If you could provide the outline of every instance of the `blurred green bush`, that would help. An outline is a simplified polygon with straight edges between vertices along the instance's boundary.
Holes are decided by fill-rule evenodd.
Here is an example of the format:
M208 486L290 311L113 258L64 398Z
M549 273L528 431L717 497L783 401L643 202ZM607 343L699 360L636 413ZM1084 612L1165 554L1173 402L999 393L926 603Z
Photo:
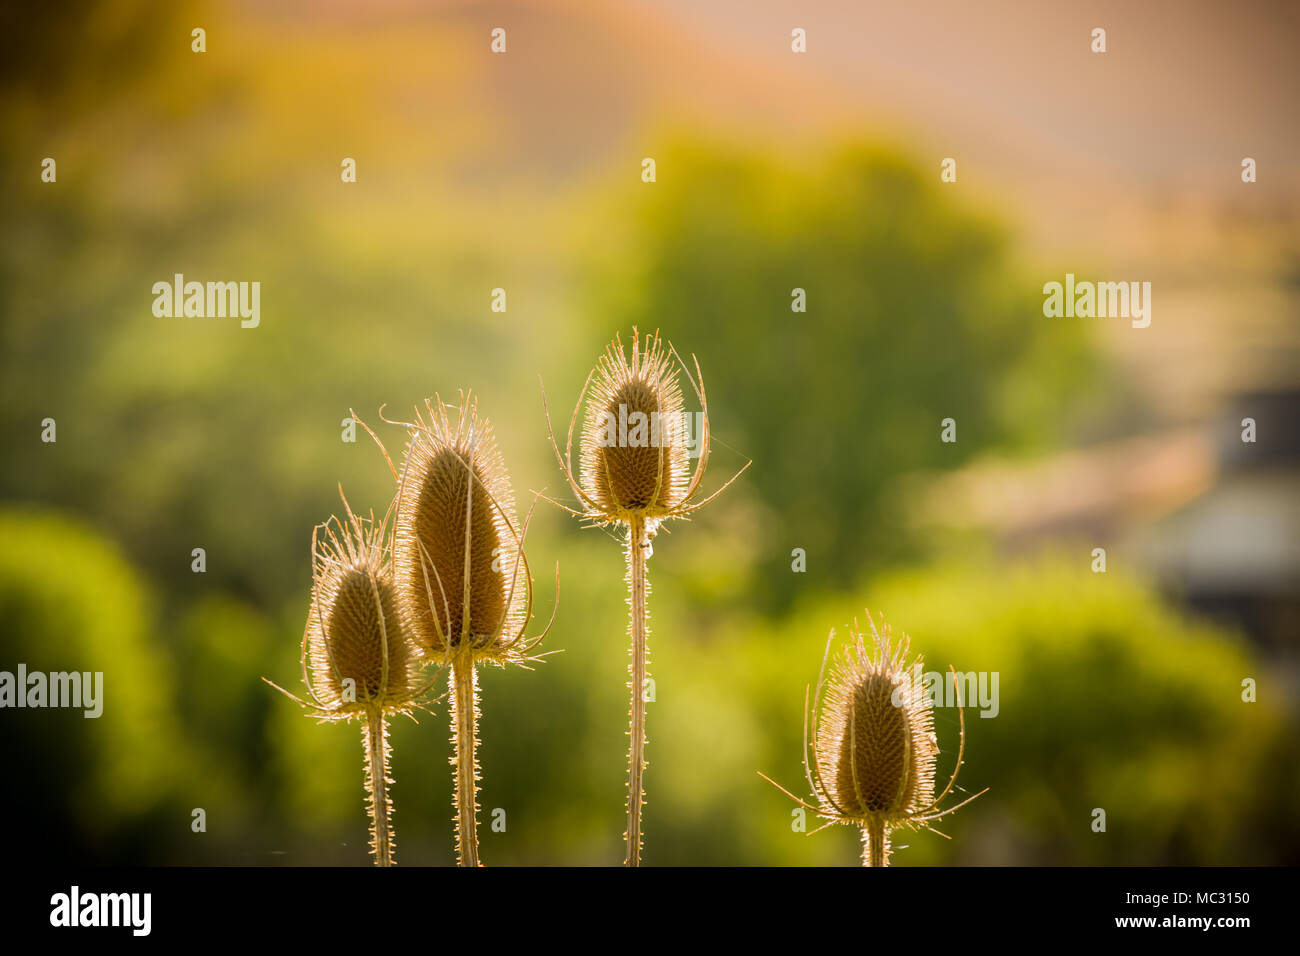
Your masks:
M793 805L756 775L760 769L802 795L801 737L804 686L815 680L829 628L843 628L864 606L910 636L931 670L998 672L999 713L989 720L968 707L963 792L990 792L939 825L952 841L928 833L900 838L896 864L1210 864L1286 862L1296 843L1297 750L1269 675L1236 636L1179 614L1137 581L1093 573L1061 558L1006 567L943 565L890 573L849 594L808 596L779 621L736 610L718 615L685 598L669 561L654 573L651 648L657 698L650 708L648 862L659 864L856 864L857 838L843 827L810 837L791 829ZM260 681L265 674L297 691L296 612L273 619L220 594L196 602L173 624L150 615L148 589L112 545L83 525L60 515L9 509L0 515L0 662L42 670L102 669L106 684L104 717L86 721L78 711L7 711L6 755L23 773L2 789L5 819L27 821L25 851L142 862L365 863L359 734L354 726L319 726ZM626 691L625 623L616 550L597 534L566 543L559 557L569 574L551 657L534 672L488 670L484 675L483 807L507 811L506 833L483 833L488 863L612 863L620 858ZM451 862L451 815L445 704L394 727L398 860L406 864ZM940 777L950 773L957 738L956 710L939 708ZM202 806L209 816L205 835L190 832L191 809ZM1245 677L1259 681L1259 703L1241 701ZM1094 808L1106 810L1106 833L1091 830Z
M1039 448L1069 440L1072 410L1095 379L1098 364L1080 324L1043 322L1036 282L1027 279L1003 227L899 153L883 145L839 144L798 159L681 133L658 153L659 181L623 215L599 216L596 222L629 219L626 242L609 247L605 277L593 288L590 313L617 327L661 328L685 355L699 355L710 400L719 467L754 459L745 484L757 489L764 511L756 530L761 582L753 597L769 608L784 608L795 593L788 555L797 546L809 555L809 574L837 587L849 586L865 569L878 570L919 551L891 496L900 477L921 469L952 469L989 448ZM950 417L957 422L957 442L940 442L941 421ZM794 289L806 292L806 312L792 312Z
M189 815L162 823L197 767L177 719L177 684L172 660L156 640L153 600L146 585L115 546L72 517L49 512L3 509L0 520L0 668L14 674L21 662L29 672L102 672L102 715L87 719L80 708L4 710L6 781L0 789L7 842L15 858L34 858L66 851L136 854L132 841L146 826L174 826L179 833L189 830Z
M969 793L989 786L990 792L937 825L953 842L924 834L907 839L914 847L894 858L896 863L1033 864L1255 864L1284 862L1297 836L1292 808L1300 794L1296 748L1276 682L1240 636L1188 617L1162 601L1143 583L1114 573L1094 574L1077 558L1061 556L1014 564L948 565L890 573L861 590L859 603L912 638L913 650L925 654L925 671L998 672L1000 712L987 720L966 709L966 757L958 784ZM767 698L778 680L784 685L781 752L767 755L787 786L798 783L798 723L803 684L774 662L774 648L784 646L803 663L798 673L813 683L830 626L843 635L853 615L865 626L862 610L839 598L803 604L783 627L763 637L757 656L772 668L750 694ZM950 773L958 737L956 710L937 708L941 781ZM1258 702L1246 703L1242 697L1244 678L1258 682ZM1106 833L1091 830L1095 808L1106 810ZM852 863L858 849L845 843L841 858Z

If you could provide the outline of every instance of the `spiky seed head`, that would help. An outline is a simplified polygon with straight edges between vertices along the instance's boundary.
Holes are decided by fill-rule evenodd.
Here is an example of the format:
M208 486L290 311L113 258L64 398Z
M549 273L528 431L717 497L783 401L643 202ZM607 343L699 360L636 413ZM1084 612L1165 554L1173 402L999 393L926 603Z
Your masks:
M619 337L612 341L598 363L595 380L587 407L581 446L581 478L583 490L607 520L626 520L636 514L651 519L673 514L685 499L689 474L683 414L683 401L672 356L658 335L647 336L644 345L634 329L630 361Z
M455 656L468 651L475 659L508 660L526 623L528 576L515 526L514 496L489 421L479 418L473 397L463 393L458 406L447 406L435 397L410 427L400 481L395 522L394 565L398 593L405 608L414 639L436 656Z
M932 704L918 676L921 657L908 662L908 637L893 642L887 625L878 633L872 625L872 645L868 648L855 621L850 644L828 678L824 705L816 733L815 758L828 812L856 822L878 821L887 827L904 822L933 803L937 748L934 735Z
M918 655L909 661L909 640L905 634L895 643L886 624L879 631L868 612L872 643L869 650L855 619L850 632L851 640L842 657L837 657L828 679L825 662L829 660L836 631L830 631L822 672L805 721L805 765L810 786L819 804L816 808L761 774L789 797L831 823L856 825L862 830L863 866L888 866L891 831L902 826L918 831L959 809L988 791L984 789L947 808L940 806L953 788L964 758L965 726L959 698L960 741L953 771L941 795L934 797L938 747L933 725L933 703L922 680L922 658ZM808 729L811 725L814 737L809 755Z
M407 710L421 693L423 682L421 652L411 639L399 612L391 567L383 546L383 529L372 522L362 522L349 514L349 524L334 518L317 530L311 606L305 636L304 661L308 685L321 711L343 718L374 709L390 712Z

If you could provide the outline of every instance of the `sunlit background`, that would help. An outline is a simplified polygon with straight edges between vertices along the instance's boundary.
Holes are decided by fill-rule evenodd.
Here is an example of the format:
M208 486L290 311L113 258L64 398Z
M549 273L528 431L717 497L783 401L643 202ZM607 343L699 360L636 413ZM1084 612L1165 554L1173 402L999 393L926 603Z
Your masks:
M894 854L894 864L1288 864L1300 861L1297 713L1300 552L1300 140L1295 6L1221 3L1045 3L497 2L110 3L8 6L0 16L1 368L0 669L103 671L106 703L98 721L73 710L0 710L0 814L8 859L165 864L368 864L358 729L317 725L260 679L296 688L314 525L338 509L339 483L358 509L385 509L393 482L374 443L342 441L342 421L472 388L496 426L515 488L570 499L547 441L538 376L563 423L594 360L614 333L658 329L703 366L716 442L706 488L753 460L743 479L692 521L664 529L652 560L646 864L856 864L855 832L795 833L791 804L758 771L803 794L801 709L829 633L869 609L909 635L931 667L999 673L999 715L968 713L962 793L990 792ZM560 567L561 603L544 665L482 674L482 857L487 864L620 864L626 779L626 605L620 544L543 504L528 538L534 568ZM398 863L454 861L446 706L393 730ZM261 324L153 316L151 287L173 277L261 282ZM1065 276L1152 283L1152 321L1044 318L1042 284ZM958 740L955 710L936 712L945 777ZM540 614L553 604L548 569L537 574ZM489 51L493 27L508 31L505 55ZM1088 49L1096 26L1108 30L1108 53ZM1241 182L1242 157L1257 160L1258 183ZM791 53L792 28L807 30L807 54ZM42 158L57 159L57 183L41 182ZM957 183L939 181L944 157L957 160ZM343 158L356 158L357 183L340 181ZM207 53L191 52L192 28L206 29ZM807 313L791 312L792 289L806 289ZM939 441L945 417L957 420L957 442ZM491 809L505 809L505 833L486 826Z

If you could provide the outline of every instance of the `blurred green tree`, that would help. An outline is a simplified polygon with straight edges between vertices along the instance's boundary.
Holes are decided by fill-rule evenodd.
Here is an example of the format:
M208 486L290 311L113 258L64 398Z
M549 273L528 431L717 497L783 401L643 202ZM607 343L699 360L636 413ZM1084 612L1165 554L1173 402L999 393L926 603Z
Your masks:
M1068 407L1088 382L1095 363L1082 326L1044 320L1037 283L1024 278L1010 257L1008 237L990 218L963 207L955 191L890 149L866 145L842 146L823 161L800 165L764 151L683 137L658 152L658 183L642 187L633 210L609 214L603 222L630 220L592 299L596 324L662 329L684 354L700 356L719 443L756 462L744 482L756 488L764 506L758 597L774 608L787 605L801 577L790 573L791 549L806 549L809 579L841 587L916 551L889 494L896 478L918 469L954 467L989 447L1024 448L1068 438ZM941 420L955 418L957 442L941 442ZM807 311L793 311L802 289Z

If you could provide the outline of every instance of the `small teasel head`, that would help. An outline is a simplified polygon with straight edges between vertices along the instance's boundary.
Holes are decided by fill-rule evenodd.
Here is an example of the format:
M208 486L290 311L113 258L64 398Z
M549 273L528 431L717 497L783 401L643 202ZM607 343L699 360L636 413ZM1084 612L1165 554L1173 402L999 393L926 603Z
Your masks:
M888 832L899 827L922 829L981 795L983 790L944 810L939 807L954 787L964 754L964 714L958 697L960 740L956 761L945 789L935 797L936 766L939 750L934 728L933 703L922 679L922 656L909 657L910 641L906 634L895 640L887 624L878 629L869 612L870 644L854 620L847 645L826 673L835 631L830 632L821 672L805 716L805 771L816 805L805 802L760 773L784 793L828 822L861 827L864 841L864 863L884 866L889 856Z
M398 487L394 548L395 582L414 639L435 658L452 659L468 653L472 659L505 663L522 661L539 638L525 639L522 634L531 615L532 581L523 548L524 530L517 530L513 492L489 421L479 417L473 397L463 392L457 405L446 405L437 397L416 410L415 422L407 423L408 439Z
M417 708L431 684L425 677L423 655L401 614L385 539L387 520L359 519L344 500L345 520L332 517L313 531L313 586L302 651L303 679L309 693L309 702L289 695L322 719L348 719L372 712L399 713Z
M908 661L909 639L905 636L893 643L887 624L878 633L872 625L873 644L868 648L855 622L851 632L851 643L843 657L836 661L826 685L824 704L816 730L814 757L824 805L848 818L864 820L874 815L888 822L905 820L933 801L936 748L932 704L918 676L921 657Z
M711 501L735 480L739 473L708 498L695 502L710 456L710 423L702 376L696 361L694 378L687 369L685 375L701 406L694 428L686 414L677 374L678 365L685 366L670 345L656 333L642 338L634 327L629 356L619 336L611 342L587 380L573 413L564 455L560 453L547 412L548 431L556 456L569 484L585 510L571 512L596 524L628 523L639 517L652 526L669 517L684 517ZM572 460L574 430L585 403L585 418L580 441L580 480L575 478ZM692 450L687 445L693 434L699 460L692 474L689 463Z
M391 821L392 805L388 795L390 749L387 732L387 716L426 708L424 697L441 672L426 680L423 670L424 653L412 640L397 597L390 556L392 547L386 532L393 505L381 522L360 520L352 511L340 488L347 520L333 517L312 532L313 580L310 608L302 645L302 674L311 700L304 700L267 681L323 721L361 719L365 757L365 783L370 821L370 845L376 866L393 865L394 841Z

